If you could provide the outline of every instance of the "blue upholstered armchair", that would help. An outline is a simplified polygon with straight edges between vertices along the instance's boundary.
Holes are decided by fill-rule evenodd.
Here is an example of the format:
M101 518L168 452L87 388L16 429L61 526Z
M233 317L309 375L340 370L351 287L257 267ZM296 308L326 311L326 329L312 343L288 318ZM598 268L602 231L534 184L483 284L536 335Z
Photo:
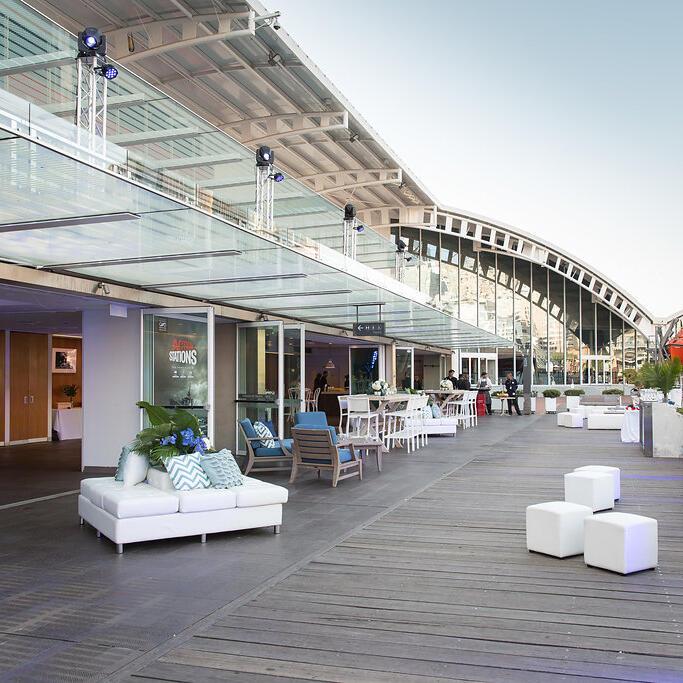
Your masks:
M293 439L278 439L271 424L265 423L273 435L276 447L267 447L262 443L263 437L258 436L250 419L246 418L239 421L239 427L246 444L248 459L243 473L247 475L258 461L257 471L280 471L289 469L292 456ZM287 461L284 465L274 466L269 465L282 462Z
M326 413L319 411L314 411L310 412L295 412L294 421L295 426L301 426L323 428L327 428L328 425Z

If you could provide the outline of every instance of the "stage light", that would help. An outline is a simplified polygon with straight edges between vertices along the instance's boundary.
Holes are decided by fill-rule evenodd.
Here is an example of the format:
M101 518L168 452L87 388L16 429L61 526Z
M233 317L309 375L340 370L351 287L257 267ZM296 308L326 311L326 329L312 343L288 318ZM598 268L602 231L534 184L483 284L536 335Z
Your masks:
M106 79L109 80L113 80L117 77L119 73L117 68L110 64L105 64L100 67L96 70Z
M361 224L358 225L353 228L359 233L363 233L365 230L365 226Z
M354 205L350 203L347 203L344 208L344 221L353 220L356 216L356 210Z
M279 183L284 181L285 180L285 176L282 172L277 172L273 174L272 173L271 177L275 182Z
M397 243L397 251L402 253L402 252L406 251L407 247L407 245L404 241L399 239Z
M275 155L271 148L267 146L260 146L256 152L256 163L258 167L265 167L272 166L274 162Z
M96 27L85 27L78 35L78 44L79 56L91 57L94 56L105 56L106 52L106 36L101 33Z

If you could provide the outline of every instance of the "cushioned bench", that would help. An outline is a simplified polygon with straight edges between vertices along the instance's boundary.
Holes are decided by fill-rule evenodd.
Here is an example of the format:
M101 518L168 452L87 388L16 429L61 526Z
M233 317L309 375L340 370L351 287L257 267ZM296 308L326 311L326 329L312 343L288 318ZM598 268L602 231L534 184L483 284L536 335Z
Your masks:
M620 430L622 426L624 418L624 412L620 413L615 413L593 414L589 415L587 421L587 428L595 430L601 429L604 430Z
M82 480L78 506L81 523L87 522L103 535L117 544L117 552L121 553L126 543L195 535L200 535L206 541L206 534L272 526L277 533L282 520L282 507L288 498L288 489L247 477L243 477L244 485L228 489L205 488L188 491L178 491L165 484L154 486L147 482L128 487L111 477Z

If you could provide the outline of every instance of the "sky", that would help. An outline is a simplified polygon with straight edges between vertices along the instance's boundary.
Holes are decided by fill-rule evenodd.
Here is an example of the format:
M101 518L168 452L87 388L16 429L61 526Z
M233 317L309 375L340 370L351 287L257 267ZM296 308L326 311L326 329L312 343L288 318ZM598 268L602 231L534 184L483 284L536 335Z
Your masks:
M630 0L443 0L265 0L271 10L280 9L282 25L393 150L445 206L477 213L519 228L568 251L614 281L654 314L663 316L683 308L683 52L683 0Z

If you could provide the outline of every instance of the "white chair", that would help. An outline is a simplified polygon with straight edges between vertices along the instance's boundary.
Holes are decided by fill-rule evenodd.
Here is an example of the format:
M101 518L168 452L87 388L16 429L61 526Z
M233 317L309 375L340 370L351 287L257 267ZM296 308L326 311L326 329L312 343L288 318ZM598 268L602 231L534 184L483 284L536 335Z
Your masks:
M584 472L572 472L564 475L565 501L588 506L595 512L614 508L614 487L612 474L598 472Z
M575 468L574 472L579 472L584 471L606 473L610 474L613 478L613 494L614 500L620 500L620 469L616 467L599 465L589 465Z
M477 391L466 390L461 398L452 402L456 410L455 415L464 428L472 427L477 425L478 421L476 409L476 403Z
M318 404L319 396L321 392L320 388L316 388L311 399L310 394L306 400L306 412L318 412Z
M354 425L353 430L357 433L370 435L372 426L374 429L374 436L379 439L379 413L371 411L369 397L366 395L353 395L347 397L348 414L347 418L350 432L351 426L349 425ZM361 425L365 422L365 430L361 432Z
M561 558L581 554L584 549L584 521L593 514L591 507L568 502L556 501L527 506L526 511L526 537L528 550Z
M395 446L397 442L405 443L409 453L419 448L420 438L425 439L424 431L421 427L423 422L421 411L422 406L428 404L428 396L410 396L407 401L406 408L402 410L385 413L384 434L384 441L387 448Z
M584 560L587 565L605 569L622 574L627 574L657 567L658 561L658 527L657 520L639 515L612 512L593 516L585 521L584 534Z
M339 410L340 411L339 428L340 434L348 435L349 431L349 419L348 396L338 396ZM344 424L346 425L344 428Z

